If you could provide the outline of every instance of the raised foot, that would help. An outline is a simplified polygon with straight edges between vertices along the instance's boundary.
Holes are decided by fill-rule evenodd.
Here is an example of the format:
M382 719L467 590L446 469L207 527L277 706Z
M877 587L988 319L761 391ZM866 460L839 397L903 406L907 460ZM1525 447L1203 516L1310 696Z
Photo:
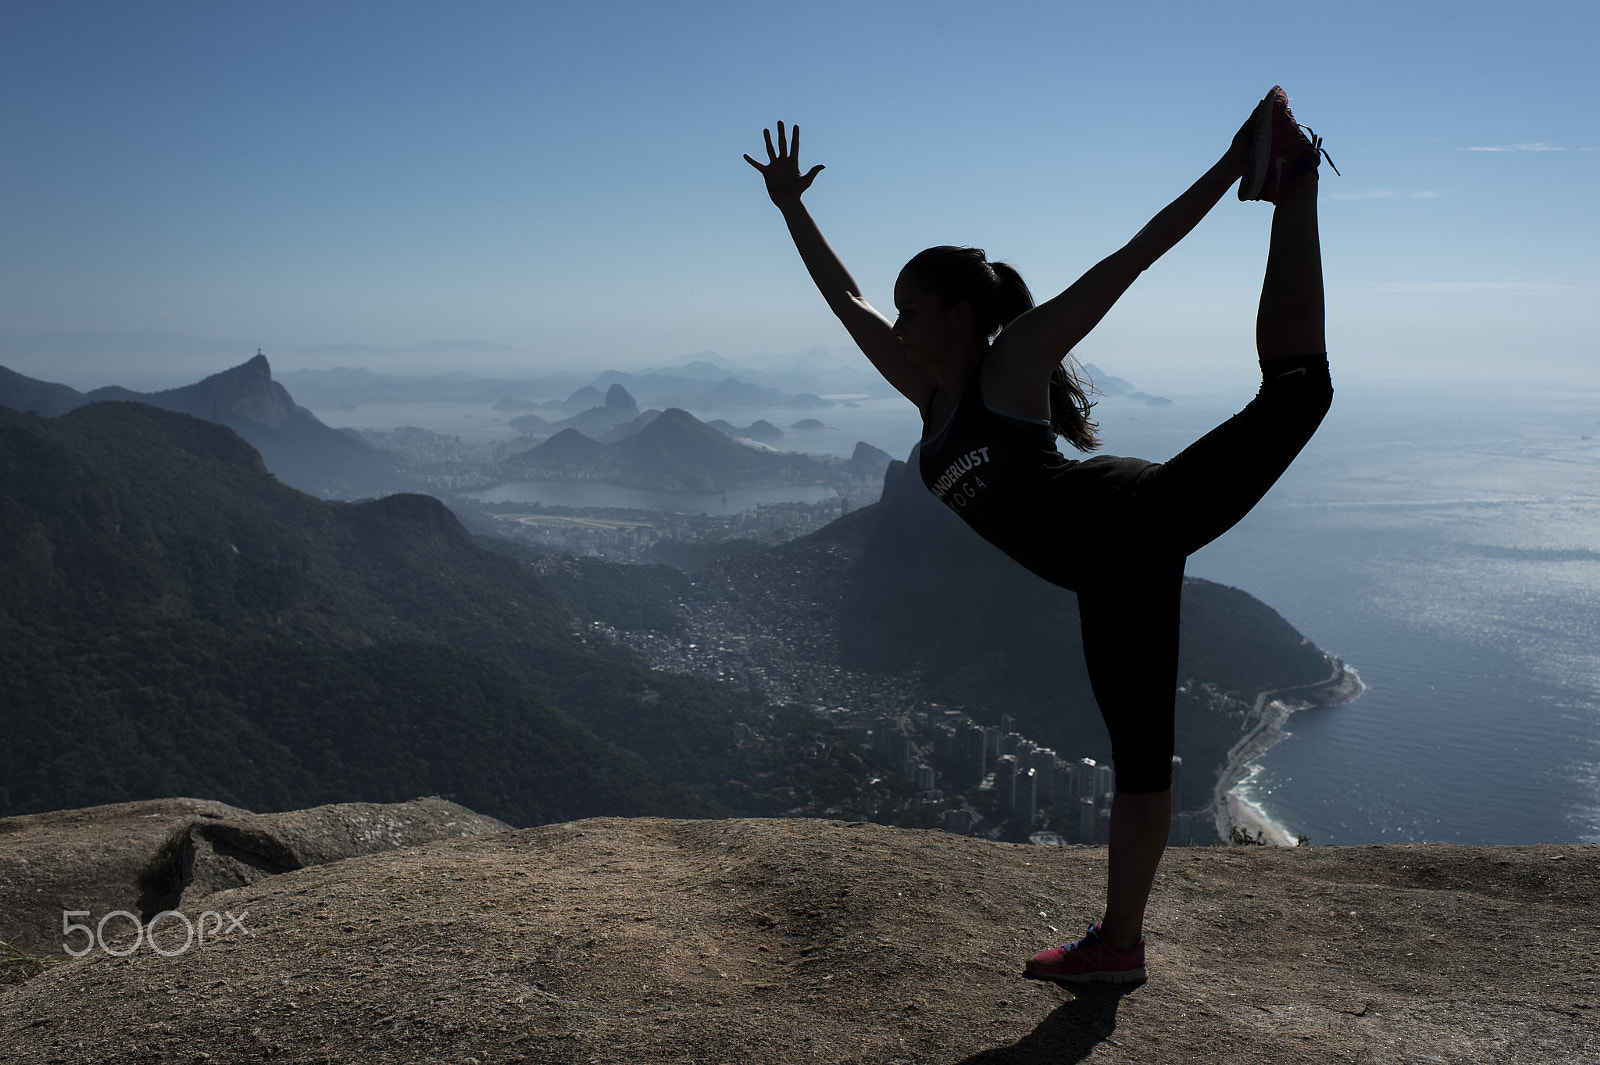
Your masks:
M1281 202L1292 179L1302 173L1316 168L1324 157L1333 165L1322 145L1322 140L1309 128L1298 124L1288 106L1288 97L1280 86L1274 86L1258 105L1252 119L1253 127L1250 152L1238 190L1240 201L1263 200L1275 204Z

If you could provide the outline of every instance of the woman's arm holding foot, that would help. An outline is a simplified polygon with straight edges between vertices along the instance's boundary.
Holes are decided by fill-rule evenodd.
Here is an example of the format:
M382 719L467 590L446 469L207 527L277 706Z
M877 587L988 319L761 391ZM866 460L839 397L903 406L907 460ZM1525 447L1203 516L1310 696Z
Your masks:
M1150 220L1126 245L1099 262L1062 293L1021 316L1004 330L996 343L996 352L1009 362L1048 370L1072 350L1103 318L1136 278L1188 234L1243 174L1254 116L1241 127L1226 153L1191 186Z

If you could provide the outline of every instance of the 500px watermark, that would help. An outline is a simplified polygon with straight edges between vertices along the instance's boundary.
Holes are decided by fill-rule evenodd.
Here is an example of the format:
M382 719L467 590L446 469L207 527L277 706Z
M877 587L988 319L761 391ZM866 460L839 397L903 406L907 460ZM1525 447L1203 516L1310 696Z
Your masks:
M126 957L136 952L147 942L151 949L167 958L181 955L193 946L203 947L208 937L214 939L236 930L253 935L243 924L248 910L235 917L231 912L204 911L195 922L179 911L169 910L158 913L147 923L141 922L139 916L127 910L116 910L106 913L95 926L71 922L72 917L90 917L90 911L63 911L63 941L63 949L70 956L81 957L98 947L106 954L116 957ZM107 924L117 917L132 924L135 935L131 945L124 944L114 949L106 940ZM156 942L156 925L165 919L174 931L180 922L185 932L184 942L175 949ZM84 934L86 939L81 948L75 949L71 939L76 932Z

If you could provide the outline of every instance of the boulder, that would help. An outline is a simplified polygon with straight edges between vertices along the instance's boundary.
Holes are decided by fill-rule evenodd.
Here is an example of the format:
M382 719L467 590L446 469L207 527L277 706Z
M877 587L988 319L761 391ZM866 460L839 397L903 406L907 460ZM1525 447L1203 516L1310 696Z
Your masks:
M163 910L189 908L210 893L255 883L266 876L384 850L508 830L507 824L435 797L394 804L346 803L264 815L214 801L175 798L114 804L0 819L0 939L32 954L61 957L64 913L89 911L93 923L112 911L125 910L147 920Z

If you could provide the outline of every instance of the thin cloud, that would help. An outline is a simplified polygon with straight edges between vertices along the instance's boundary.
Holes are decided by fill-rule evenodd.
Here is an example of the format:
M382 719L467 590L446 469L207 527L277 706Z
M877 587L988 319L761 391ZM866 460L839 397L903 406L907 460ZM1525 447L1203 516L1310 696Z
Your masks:
M1492 146L1476 146L1470 147L1464 150L1478 152L1532 152L1565 151L1565 147L1546 144L1542 142L1520 142L1516 144Z
M1481 294L1577 296L1596 291L1595 287L1555 281L1396 281L1371 283L1367 288L1381 292L1417 294Z
M1369 190L1352 192L1334 192L1326 193L1327 198L1338 201L1360 201L1384 199L1417 199L1428 200L1440 198L1443 194L1432 190L1409 192L1400 192L1393 190Z

